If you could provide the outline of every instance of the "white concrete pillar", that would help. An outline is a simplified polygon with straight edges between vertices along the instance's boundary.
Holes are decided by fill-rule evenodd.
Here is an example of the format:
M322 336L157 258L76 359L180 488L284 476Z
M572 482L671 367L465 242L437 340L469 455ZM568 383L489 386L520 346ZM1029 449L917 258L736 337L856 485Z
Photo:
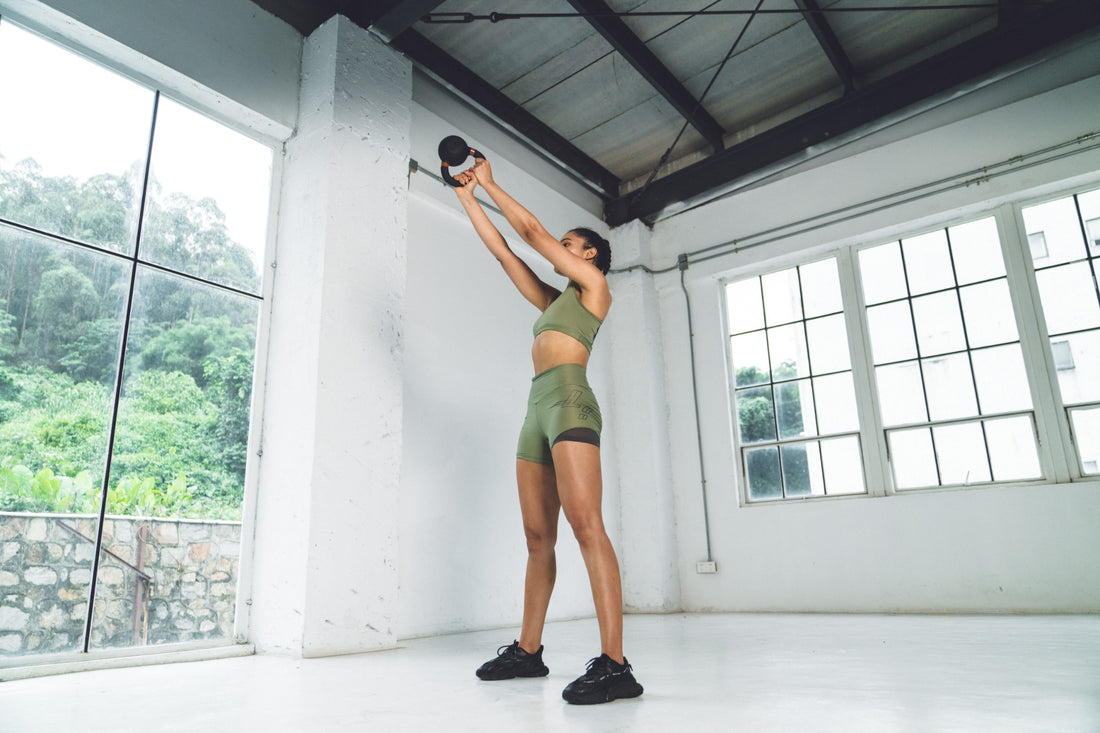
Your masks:
M600 335L609 340L611 403L610 415L616 464L613 473L619 483L621 541L620 562L623 579L624 605L629 612L666 612L680 609L680 599L673 496L670 470L668 421L658 297L653 275L642 269L612 274L613 316L608 319L608 330ZM620 270L650 262L650 229L636 220L611 232L615 269Z
M411 63L370 34L338 15L304 41L298 128L287 146L283 173L265 401L250 632L258 649L313 657L393 647L397 593L397 516L402 444L403 385L402 374L407 235L406 188L410 141Z

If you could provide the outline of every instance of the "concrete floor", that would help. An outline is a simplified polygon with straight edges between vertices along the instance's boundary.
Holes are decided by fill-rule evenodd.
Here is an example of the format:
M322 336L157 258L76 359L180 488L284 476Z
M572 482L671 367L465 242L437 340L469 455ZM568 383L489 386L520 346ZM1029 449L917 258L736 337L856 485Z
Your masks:
M567 706L559 692L597 652L595 620L554 623L547 627L545 660L552 671L548 678L490 682L476 680L473 670L518 633L513 629L410 640L394 651L310 660L263 656L89 672L0 683L0 730L4 733L253 732L549 731L770 732L945 732L949 731L1095 733L1100 732L1100 616L982 617L786 615L633 615L626 618L627 655L646 690L642 698L589 707Z

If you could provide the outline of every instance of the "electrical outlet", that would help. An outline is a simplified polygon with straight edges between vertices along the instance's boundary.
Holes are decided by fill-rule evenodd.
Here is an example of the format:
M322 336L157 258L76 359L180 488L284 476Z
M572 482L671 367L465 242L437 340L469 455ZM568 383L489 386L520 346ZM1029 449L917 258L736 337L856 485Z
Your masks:
M717 566L715 561L698 561L696 570L698 574L712 574L717 573Z

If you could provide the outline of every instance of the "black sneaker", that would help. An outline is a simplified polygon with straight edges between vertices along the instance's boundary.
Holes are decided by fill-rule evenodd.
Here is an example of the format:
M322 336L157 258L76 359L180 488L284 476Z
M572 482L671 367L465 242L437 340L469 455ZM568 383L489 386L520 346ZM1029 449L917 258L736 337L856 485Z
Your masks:
M539 677L548 675L549 670L542 660L542 646L533 654L519 647L517 640L510 645L502 646L497 650L497 657L487 662L477 669L476 676L483 680L501 680L519 677Z
M595 704L608 702L622 698L632 698L642 695L643 688L632 675L631 667L625 657L622 665L615 662L605 654L588 662L586 673L571 683L563 690L562 697L568 702L574 704Z

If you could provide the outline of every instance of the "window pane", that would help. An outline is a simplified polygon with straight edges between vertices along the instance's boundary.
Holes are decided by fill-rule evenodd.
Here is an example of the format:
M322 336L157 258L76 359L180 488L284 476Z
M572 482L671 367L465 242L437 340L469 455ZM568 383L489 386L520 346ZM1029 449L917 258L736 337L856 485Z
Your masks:
M980 423L967 423L933 427L933 433L942 485L982 483L990 481L991 477L982 427Z
M774 385L780 439L786 439L817 434L812 388L809 379L794 382Z
M875 371L878 389L879 408L885 425L890 426L923 422L928 419L920 367L916 360L887 366L877 367Z
M912 318L908 301L903 301L873 307L866 309L874 362L880 364L906 360L917 357Z
M744 455L747 477L747 494L749 501L765 499L777 499L782 497L782 484L781 479L778 447L767 447L745 450Z
M838 271L835 259L831 258L799 267L805 316L807 318L842 312L843 308Z
M895 242L859 251L860 270L865 302L870 305L907 297L907 289L899 244Z
M824 496L824 487L821 474L821 462L817 442L811 442L797 445L785 445L781 447L781 456L785 493L786 497Z
M807 347L803 324L799 322L791 325L768 329L768 338L773 379L777 380L808 376L810 375Z
M956 291L951 291L912 299L913 315L917 332L918 347L922 356L929 356L964 350L966 343Z
M144 268L139 271L112 464L105 542L93 616L92 646L99 648L230 638L233 627L240 540L240 528L258 302Z
M860 448L858 438L850 436L846 437L820 441L820 447L827 491L828 495L839 495L865 493Z
M0 79L0 191L0 216L46 231L101 246L117 252L133 251L145 151L148 144L153 105L153 93L118 75L0 19Z
M1100 401L1100 330L1057 337L1060 343L1064 343L1062 360L1057 369L1058 381L1063 402L1067 404L1096 401Z
M942 229L923 235L902 240L902 247L910 292L913 296L953 287L955 283L946 234Z
M859 429L855 392L851 373L847 372L812 379L817 410L818 428L821 434L827 434L854 431Z
M931 420L936 421L972 416L978 414L973 381L969 359L965 353L922 360L922 368Z
M972 353L972 361L982 415L1032 409L1032 401L1021 348L1018 343L994 348L977 350Z
M1051 335L1100 327L1100 307L1092 274L1087 261L1037 271L1036 276L1048 331Z
M731 350L735 373L735 385L739 387L767 383L770 379L769 359L766 335L764 331L755 332L731 337Z
M1022 416L1004 419L985 421L986 436L995 480L1002 481L1036 479L1041 477L1033 424L1028 417Z
M7 625L0 627L0 656L15 657L82 650L94 546L106 459L112 397L123 324L122 304L114 294L127 288L129 270L123 261L0 225L0 572L5 578L0 603L7 611Z
M1078 408L1069 412L1073 431L1074 439L1079 451L1083 470L1087 474L1100 474L1100 407Z
M887 434L896 488L903 489L935 486L939 483L930 429L926 428L892 431Z
M1033 260L1036 267L1044 267L1081 259L1087 256L1075 205L1072 197L1062 199L1024 209L1022 213L1028 238L1041 233L1046 246L1047 255Z
M793 268L761 277L766 321L769 326L792 322L802 318L801 297L799 289L797 269Z
M812 371L815 375L849 370L851 365L844 315L837 315L806 321L806 327Z
M731 334L735 334L764 328L763 303L759 278L754 277L727 284L726 290L728 322Z
M960 285L998 278L1004 276L1005 272L995 218L987 218L950 228L949 232L952 253L957 278Z
M776 439L775 414L772 398L771 386L741 390L736 393L736 403L740 430L741 444L749 444Z
M1078 205L1085 224L1089 252L1092 257L1100 256L1100 189L1078 195Z
M972 348L1016 341L1018 336L1013 308L1006 279L1001 279L963 288L959 290L965 320L967 337Z
M150 194L141 243L141 256L148 261L252 293L259 293L267 226L272 156L271 149L162 97L159 107L152 154Z

